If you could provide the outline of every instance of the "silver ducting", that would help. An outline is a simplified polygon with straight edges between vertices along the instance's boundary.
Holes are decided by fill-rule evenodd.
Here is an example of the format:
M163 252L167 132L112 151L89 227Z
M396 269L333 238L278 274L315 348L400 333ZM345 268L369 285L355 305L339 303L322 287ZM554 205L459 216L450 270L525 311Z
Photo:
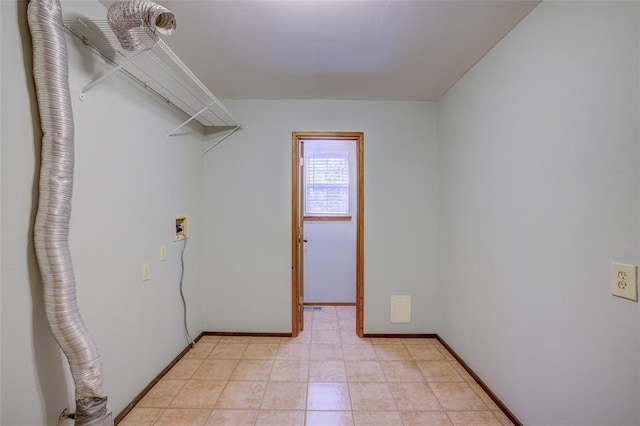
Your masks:
M174 14L162 6L147 0L125 0L111 5L108 10L107 17L110 26L116 35L123 49L130 51L134 51L141 47L141 42L135 30L142 30L155 41L158 37L158 33L162 35L170 35L176 27L176 22Z
M43 135L39 190L39 202L34 231L36 254L43 281L45 310L53 335L67 358L75 385L76 410L75 425L113 425L111 413L107 413L107 398L102 388L103 383L102 362L96 347L83 322L77 307L75 281L68 241L74 166L74 130L69 87L67 50L63 27L61 6L59 0L31 0L28 6L28 20L33 42L33 70Z

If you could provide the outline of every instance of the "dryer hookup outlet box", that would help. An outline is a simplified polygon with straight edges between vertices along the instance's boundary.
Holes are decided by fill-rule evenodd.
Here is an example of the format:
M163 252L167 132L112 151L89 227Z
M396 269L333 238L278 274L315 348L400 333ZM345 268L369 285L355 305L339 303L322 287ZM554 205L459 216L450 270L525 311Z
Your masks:
M184 239L189 237L189 233L188 218L186 215L174 216L174 241L180 241Z

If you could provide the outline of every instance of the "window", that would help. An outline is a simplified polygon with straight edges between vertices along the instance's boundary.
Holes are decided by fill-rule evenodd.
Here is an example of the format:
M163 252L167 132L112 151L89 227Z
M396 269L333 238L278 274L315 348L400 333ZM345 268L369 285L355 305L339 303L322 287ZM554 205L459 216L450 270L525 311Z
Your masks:
M349 176L348 153L315 153L305 157L305 216L345 216L349 214Z

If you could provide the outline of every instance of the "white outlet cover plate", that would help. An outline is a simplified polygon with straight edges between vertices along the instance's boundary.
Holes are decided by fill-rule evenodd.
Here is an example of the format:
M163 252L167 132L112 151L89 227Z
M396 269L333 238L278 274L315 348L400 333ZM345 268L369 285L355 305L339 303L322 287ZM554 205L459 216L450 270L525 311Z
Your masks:
M150 279L150 264L146 263L144 265L143 263L142 273L142 277L143 281L146 281Z
M613 262L611 264L611 291L612 295L635 301L638 302L637 279L637 266Z

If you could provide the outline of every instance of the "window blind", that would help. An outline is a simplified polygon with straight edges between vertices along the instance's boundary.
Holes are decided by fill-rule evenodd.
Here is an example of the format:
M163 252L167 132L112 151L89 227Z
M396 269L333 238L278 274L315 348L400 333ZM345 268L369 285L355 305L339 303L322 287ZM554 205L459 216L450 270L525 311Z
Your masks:
M336 216L349 214L349 174L348 153L314 154L305 157L305 215Z

